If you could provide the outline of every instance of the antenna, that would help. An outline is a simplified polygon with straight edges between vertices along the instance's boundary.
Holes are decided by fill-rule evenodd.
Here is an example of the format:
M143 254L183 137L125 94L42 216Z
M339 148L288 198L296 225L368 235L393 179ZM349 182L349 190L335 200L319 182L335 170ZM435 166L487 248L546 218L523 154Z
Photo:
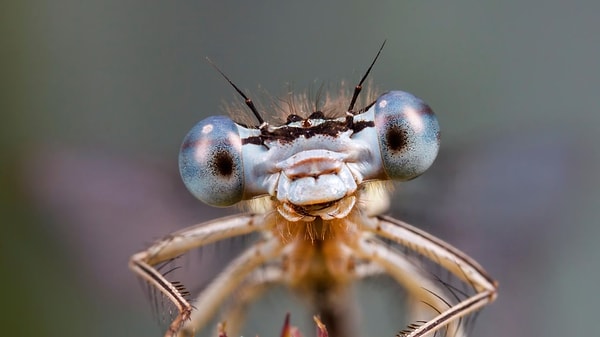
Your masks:
M264 125L266 123L265 122L256 108L252 100L245 95L214 63L207 57L206 58L206 59L225 79L244 99L246 104L250 109L253 113L259 122L260 126Z
M353 95L349 106L347 110L348 112L352 111L356 102L358 96L362 89L362 85L364 81L365 81L371 70L378 58L384 46L385 46L386 41L385 39L378 51L377 54L371 64L362 78L356 87L355 87Z

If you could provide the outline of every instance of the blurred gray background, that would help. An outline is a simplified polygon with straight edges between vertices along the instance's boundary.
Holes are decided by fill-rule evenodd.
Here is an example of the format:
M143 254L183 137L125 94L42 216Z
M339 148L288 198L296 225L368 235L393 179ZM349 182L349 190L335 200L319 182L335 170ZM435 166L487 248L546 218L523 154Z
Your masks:
M297 89L358 80L385 38L388 44L370 76L379 89L403 89L424 98L436 111L443 131L441 155L428 174L399 188L392 214L422 227L473 255L500 283L499 301L486 308L477 320L473 336L594 336L596 329L600 268L598 166L600 58L599 1L347 1L305 2L109 1L58 1L11 1L0 4L1 138L0 190L2 223L0 239L0 319L3 333L18 336L161 336L145 295L126 266L130 255L168 232L233 211L206 208L188 196L177 175L177 150L184 135L200 118L219 113L222 102L236 97L231 89L203 59L209 55L240 87L255 91L260 86L275 95L284 94L289 82ZM277 318L272 331L278 335L280 322Z

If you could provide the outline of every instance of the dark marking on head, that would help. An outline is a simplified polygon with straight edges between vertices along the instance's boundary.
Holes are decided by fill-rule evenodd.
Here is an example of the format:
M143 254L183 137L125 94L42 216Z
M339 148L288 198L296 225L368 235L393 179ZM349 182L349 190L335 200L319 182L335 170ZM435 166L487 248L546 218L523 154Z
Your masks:
M396 126L389 129L386 134L386 138L387 144L390 150L396 152L404 151L409 142L407 140L408 136L406 131L401 128Z
M250 137L242 139L242 145L251 144L262 146L264 144L263 140L261 136L253 136L251 137Z
M325 115L324 114L322 111L315 111L307 118L310 119L325 119Z
M366 128L375 126L374 121L361 121L355 122L351 116L343 120L329 119L318 125L312 125L311 119L301 120L308 123L302 123L303 126L299 127L286 125L282 127L271 130L261 130L261 135L249 137L242 139L242 144L264 145L264 141L269 140L277 140L283 143L289 143L300 137L307 139L319 135L324 136L335 137L348 130L352 130L355 134Z
M372 121L358 121L360 122L353 123L353 127L352 128L355 134L361 131L366 128L371 127L375 127L375 123Z
M302 121L304 119L300 116L295 114L291 114L287 116L286 124L290 124L290 123Z
M232 175L234 170L234 166L233 159L230 154L226 151L220 151L215 154L211 163L212 169L220 175L224 177L228 177Z

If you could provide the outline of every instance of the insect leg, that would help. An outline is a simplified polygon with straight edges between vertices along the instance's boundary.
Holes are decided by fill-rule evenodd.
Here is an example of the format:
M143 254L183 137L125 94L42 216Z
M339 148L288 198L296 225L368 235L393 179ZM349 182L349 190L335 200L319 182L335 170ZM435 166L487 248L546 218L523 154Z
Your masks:
M404 222L388 217L381 216L365 220L364 224L366 228L374 233L406 247L426 257L444 268L466 283L472 285L476 293L443 311L435 318L413 330L407 336L412 337L421 336L440 328L455 320L479 309L495 300L498 286L496 281L492 279L478 263L464 253L445 242L427 233Z
M426 304L430 312L432 307L437 314L449 307L448 303L452 300L446 297L447 292L443 284L439 282L426 271L408 257L400 252L392 248L388 245L369 235L365 235L358 240L358 253L360 257L374 262L381 266L386 272L407 290L408 294L414 298ZM410 325L411 331L416 326L429 320L435 315L427 314L428 318L424 319L419 317L418 324L412 327ZM421 316L426 313L413 308L413 313L410 315L415 317ZM457 327L455 336L463 336L462 329Z
M192 311L188 321L185 322L178 336L192 336L207 323L214 315L226 298L232 294L234 290L240 286L249 275L265 262L278 256L283 247L282 243L278 238L272 237L264 241L260 241L248 248L240 255L230 262L226 267L198 296L193 305L198 309Z
M177 308L179 313L170 325L165 336L174 336L185 321L189 319L192 307L175 285L170 282L153 266L178 256L190 250L207 244L234 236L246 234L261 229L265 226L262 215L243 215L218 219L193 226L174 233L155 243L147 249L132 256L128 266L142 279L165 295Z

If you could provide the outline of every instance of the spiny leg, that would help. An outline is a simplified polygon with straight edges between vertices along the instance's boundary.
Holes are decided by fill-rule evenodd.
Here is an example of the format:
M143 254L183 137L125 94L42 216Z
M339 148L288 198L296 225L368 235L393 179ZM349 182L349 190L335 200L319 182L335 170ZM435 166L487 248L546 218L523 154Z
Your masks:
M406 255L394 249L370 235L365 235L358 240L357 250L356 253L362 258L378 264L393 278L406 289L409 295L427 305L427 311L434 310L438 314L450 306L449 303L451 299L447 297L447 290L442 283L431 277L427 270L415 263ZM463 331L458 326L454 330L458 332L453 337L464 336ZM412 316L418 317L417 313L424 313L414 308ZM420 325L414 323L408 326L411 330ZM418 322L425 323L425 320L419 318Z
M423 336L428 333L435 331L451 322L479 309L495 300L497 289L497 282L490 277L477 262L459 250L445 242L429 234L406 223L389 217L380 216L375 218L365 219L364 224L366 229L406 247L428 258L453 274L460 279L473 287L476 293L445 310L432 320L422 325L405 336L409 337Z
M480 292L487 290L492 300L495 299L497 284L477 262L461 251L451 245L428 233L404 222L390 217L382 216L375 218L375 222L365 222L366 228L381 236L414 250L432 260L451 272L465 282L471 284Z
M178 335L181 336L192 336L208 322L214 315L228 296L243 283L247 276L268 260L277 257L283 248L282 242L278 238L272 237L264 241L261 241L248 248L240 255L230 262L226 267L198 296L193 305L198 309L192 311L189 320L185 322Z
M447 308L450 300L445 297L447 290L441 282L432 282L431 276L427 271L412 263L402 254L397 251L390 248L388 244L375 241L367 236L362 240L368 240L370 248L368 251L363 251L363 254L370 251L371 257L374 255L379 257L371 260L364 259L363 263L356 266L355 273L356 279L364 279L375 276L386 274L390 276L407 289L412 289L412 291L408 291L408 295L426 306L412 306L412 312L409 317L422 317L425 313L430 313L433 308L439 314L443 308ZM457 324L456 332L452 337L466 336L466 332ZM413 320L413 326L419 325L424 320ZM380 260L386 261L382 264ZM384 264L387 268L383 268ZM374 250L372 246L376 247Z
M178 315L171 323L165 335L169 337L174 336L185 321L189 319L192 307L182 294L176 285L167 280L154 266L162 262L167 261L190 250L213 242L263 229L265 226L264 215L241 215L237 216L222 218L196 225L174 233L155 243L147 249L132 256L128 266L143 280L160 291L164 295L175 305L178 311Z

